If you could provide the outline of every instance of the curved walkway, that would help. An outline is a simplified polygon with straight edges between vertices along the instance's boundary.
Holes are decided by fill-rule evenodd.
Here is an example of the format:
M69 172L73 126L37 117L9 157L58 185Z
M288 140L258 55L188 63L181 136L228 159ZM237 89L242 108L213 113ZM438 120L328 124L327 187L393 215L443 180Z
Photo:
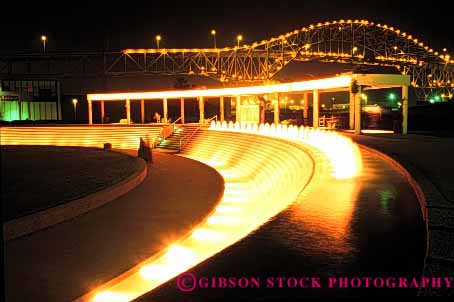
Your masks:
M454 162L452 158L452 150L454 150L454 138L419 135L396 135L392 134L356 135L344 133L358 143L381 151L400 163L414 178L424 193L425 201L425 209L428 237L428 247L423 275L430 277L449 277L453 275L454 269L454 176L452 172L454 168ZM419 295L454 295L454 288L446 289L426 289L420 291Z
M42 231L5 243L4 271L6 292L6 300L10 302L19 301L69 301L102 284L132 267L151 255L159 251L171 241L182 236L202 220L215 207L223 192L223 178L214 170L198 162L185 158L156 153L154 157L154 162L149 174L142 184L127 194L104 206L77 218L54 226Z

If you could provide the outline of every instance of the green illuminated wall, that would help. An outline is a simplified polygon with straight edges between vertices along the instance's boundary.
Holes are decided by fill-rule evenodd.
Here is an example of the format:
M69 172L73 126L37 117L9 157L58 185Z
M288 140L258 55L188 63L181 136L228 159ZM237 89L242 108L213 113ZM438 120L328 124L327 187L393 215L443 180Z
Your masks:
M0 120L6 121L23 120L57 120L57 108L55 102L29 102L7 101L0 101Z

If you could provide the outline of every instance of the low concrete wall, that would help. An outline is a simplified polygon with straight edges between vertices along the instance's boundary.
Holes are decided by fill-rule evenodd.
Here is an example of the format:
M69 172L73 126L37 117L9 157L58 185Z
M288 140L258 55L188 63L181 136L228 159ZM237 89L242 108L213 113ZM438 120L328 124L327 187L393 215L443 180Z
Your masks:
M29 215L3 223L3 236L5 241L11 240L43 229L76 217L116 199L138 186L145 178L147 174L147 165L141 159L141 166L139 170L126 179L112 186L84 197Z

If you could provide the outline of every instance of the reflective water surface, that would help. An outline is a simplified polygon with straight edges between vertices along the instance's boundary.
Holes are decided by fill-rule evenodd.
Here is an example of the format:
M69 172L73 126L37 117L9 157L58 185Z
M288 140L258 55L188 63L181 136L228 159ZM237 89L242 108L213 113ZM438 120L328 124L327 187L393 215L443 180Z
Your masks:
M373 277L420 277L423 268L426 243L425 227L418 201L412 189L394 168L380 158L363 152L363 175L357 179L337 181L330 178L329 184L318 188L279 214L266 224L244 239L190 270L197 277L255 277L262 282L259 288L197 288L191 292L179 292L175 278L136 301L293 301L308 297L377 296L416 295L417 289L407 289L387 288L335 289L326 287L328 276ZM266 288L265 281L267 277L298 277L320 277L322 288L278 288L276 284L271 288Z

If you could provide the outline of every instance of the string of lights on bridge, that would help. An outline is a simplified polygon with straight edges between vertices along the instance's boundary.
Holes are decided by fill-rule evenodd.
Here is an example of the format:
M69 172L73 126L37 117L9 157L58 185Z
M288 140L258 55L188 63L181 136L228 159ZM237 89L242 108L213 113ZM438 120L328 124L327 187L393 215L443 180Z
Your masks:
M342 20L313 24L302 28L267 40L263 40L259 42L255 42L250 45L246 44L240 46L240 43L244 38L242 34L237 35L236 39L237 43L237 46L220 48L216 47L216 30L212 29L210 33L213 36L214 48L188 48L180 49L174 48L168 49L159 47L159 43L162 39L162 35L156 35L155 39L157 45L157 49L127 49L123 51L126 53L160 53L164 54L168 52L170 53L183 52L219 52L243 49L249 49L264 45L277 40L285 40L292 35L322 27L337 24L341 25L348 24L361 24L365 26L375 26L382 29L390 31L405 38L429 53L434 55L449 64L454 64L454 61L448 53L446 48L442 49L443 55L426 45L416 37L391 26L384 24L378 24L365 20L346 20L340 19ZM354 55L356 47L353 47L352 52L348 53L318 52L310 52L308 51L300 53L309 55L322 56L348 57L365 58L361 55ZM390 61L423 65L424 61L419 61L413 58L398 58L391 56L377 56L376 59L383 61ZM398 50L397 45L392 48ZM342 30L341 26L338 30Z

